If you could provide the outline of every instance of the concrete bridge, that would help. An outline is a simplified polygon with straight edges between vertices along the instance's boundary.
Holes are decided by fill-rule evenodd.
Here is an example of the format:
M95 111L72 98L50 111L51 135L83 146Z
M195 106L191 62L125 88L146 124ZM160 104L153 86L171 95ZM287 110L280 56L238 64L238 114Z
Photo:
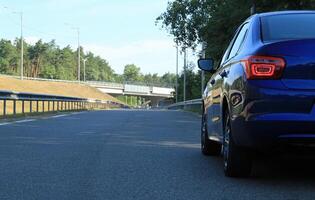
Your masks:
M170 87L144 86L146 85L123 83L104 82L98 81L88 81L84 82L64 80L52 79L37 78L29 77L24 77L25 80L47 81L52 82L78 83L82 84L86 84L90 86L94 87L101 91L101 92L109 94L115 97L122 95L126 96L135 96L139 98L139 102L141 101L142 103L149 102L153 107L158 106L159 102L165 99L171 98L175 97L174 96L175 89ZM0 76L13 78L20 79L20 76L12 76L0 74Z
M158 106L159 102L165 99L174 97L174 92L175 92L174 88L161 87L130 84L113 83L109 82L102 82L88 81L87 84L100 90L101 92L109 94L113 96L117 96L121 95L128 96L136 96L142 99L142 102L146 102L150 101L152 106Z

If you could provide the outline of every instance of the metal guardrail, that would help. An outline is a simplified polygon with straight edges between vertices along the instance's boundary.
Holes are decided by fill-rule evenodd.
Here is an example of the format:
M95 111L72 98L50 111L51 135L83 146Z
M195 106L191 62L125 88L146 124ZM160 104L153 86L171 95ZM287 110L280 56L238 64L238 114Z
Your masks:
M105 101L90 99L73 97L52 95L43 94L25 93L10 91L0 90L0 103L3 103L2 117L9 115L8 110L9 103L11 103L12 109L12 115L17 115L17 110L18 104L20 102L21 114L30 113L48 112L63 111L85 110L92 109L101 109L112 108L116 107L119 108L124 107L124 105L116 102L110 101ZM26 102L28 102L30 108L26 109ZM28 110L28 112L25 111Z
M167 109L172 110L185 110L197 112L201 113L202 109L202 99L196 99L192 100L189 100L184 102L180 102L178 103L172 104L166 107Z
M122 89L124 88L124 84L118 83L109 82L93 81L87 81L85 82L84 83L91 85L108 86L107 87Z

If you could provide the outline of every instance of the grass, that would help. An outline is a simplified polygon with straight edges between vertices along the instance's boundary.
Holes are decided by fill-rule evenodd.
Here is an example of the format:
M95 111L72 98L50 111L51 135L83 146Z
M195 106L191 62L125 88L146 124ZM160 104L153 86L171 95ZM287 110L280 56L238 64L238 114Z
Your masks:
M10 90L18 92L22 92L44 94L57 95L84 98L88 98L102 100L110 100L120 102L120 101L113 97L107 94L101 92L95 88L82 84L73 83L53 82L44 81L22 80L17 79L13 78L3 77L0 76L0 90ZM13 114L13 102L8 100L7 105L7 114ZM17 101L17 114L22 112L21 106L21 102ZM29 112L30 103L25 101L25 113ZM3 101L0 101L0 116L3 112ZM46 102L45 111L48 111L48 102ZM37 103L33 102L32 109L36 108L36 104ZM39 109L41 112L42 108L41 102L39 105ZM52 108L52 102L50 107Z

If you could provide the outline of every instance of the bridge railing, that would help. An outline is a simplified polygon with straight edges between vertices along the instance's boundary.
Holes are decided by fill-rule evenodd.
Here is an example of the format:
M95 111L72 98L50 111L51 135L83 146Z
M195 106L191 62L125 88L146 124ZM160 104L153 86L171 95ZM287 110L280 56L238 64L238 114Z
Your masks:
M97 81L86 81L85 83L90 85L105 86L113 88L117 88L122 89L124 88L124 84L120 83L109 82Z
M117 107L117 108L125 106L116 102L82 98L74 97L41 94L27 93L23 93L11 91L0 90L0 102L2 113L0 113L0 117L5 117L9 115L13 115L31 113L50 112L83 110L96 109L104 109Z
M172 110L185 110L200 113L202 112L202 99L193 99L195 100L190 100L173 104L172 104L168 106L167 105L167 109Z

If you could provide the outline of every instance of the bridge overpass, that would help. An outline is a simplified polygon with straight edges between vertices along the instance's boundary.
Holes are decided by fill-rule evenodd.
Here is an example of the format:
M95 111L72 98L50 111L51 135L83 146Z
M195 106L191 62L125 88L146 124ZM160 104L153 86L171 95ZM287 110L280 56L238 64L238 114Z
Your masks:
M110 82L92 81L88 81L84 82L64 80L52 79L37 78L29 77L24 77L25 81L26 80L47 81L56 82L75 83L86 84L95 88L104 93L109 94L115 97L122 95L127 96L134 96L139 97L140 102L151 102L152 106L157 106L161 100L169 98L173 98L174 96L175 89L170 87L166 87L150 86L143 85L130 83L118 83ZM14 78L19 79L19 76L12 76L8 75L0 74L0 76Z
M174 96L174 92L175 92L174 88L160 87L154 86L150 86L131 84L115 83L107 82L89 81L85 83L96 88L102 92L105 93L109 94L113 96L125 95L128 96L136 96L144 100L143 102L147 101L151 101L152 106L157 106L160 101L167 98L171 98Z

